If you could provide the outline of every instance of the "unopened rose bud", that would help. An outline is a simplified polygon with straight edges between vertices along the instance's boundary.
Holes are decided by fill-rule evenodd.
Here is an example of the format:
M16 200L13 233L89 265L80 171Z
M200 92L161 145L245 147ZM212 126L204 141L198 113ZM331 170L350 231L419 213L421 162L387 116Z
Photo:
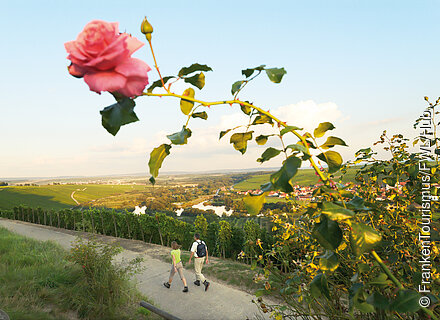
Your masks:
M426 96L424 98L427 102L429 98Z
M146 16L142 22L141 27L141 32L144 34L148 41L151 41L151 33L153 32L153 28L151 24L148 21Z

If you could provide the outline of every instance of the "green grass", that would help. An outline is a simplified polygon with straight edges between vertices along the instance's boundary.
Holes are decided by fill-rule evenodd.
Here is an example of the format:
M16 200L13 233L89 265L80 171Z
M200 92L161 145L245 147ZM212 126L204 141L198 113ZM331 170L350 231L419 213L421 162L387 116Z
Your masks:
M249 178L236 184L234 187L235 190L244 191L250 190L259 189L261 185L266 183L270 181L270 173L266 173L262 174L253 175ZM303 186L313 185L318 183L319 179L316 175L314 169L300 169L294 179L294 184L297 184ZM342 181L344 182L354 182L355 171L358 169L354 168L350 168L345 176ZM336 173L333 180L338 181L341 175L340 173Z
M78 302L84 293L85 287L85 279L84 274L80 267L71 263L66 260L67 252L57 245L51 242L40 242L20 236L10 232L4 228L0 228L0 307L13 319L49 320L54 319L76 319ZM138 310L137 303L133 301L126 310L122 310L115 319L146 319ZM136 302L145 298L136 293Z
M44 209L61 209L76 206L76 204L71 197L72 192L75 191L74 197L79 203L86 203L95 200L111 196L125 193L133 191L140 191L147 190L150 186L134 185L99 185L88 184L84 185L53 185L31 186L16 186L0 187L0 209L11 209L15 206L23 205L33 207L40 207Z

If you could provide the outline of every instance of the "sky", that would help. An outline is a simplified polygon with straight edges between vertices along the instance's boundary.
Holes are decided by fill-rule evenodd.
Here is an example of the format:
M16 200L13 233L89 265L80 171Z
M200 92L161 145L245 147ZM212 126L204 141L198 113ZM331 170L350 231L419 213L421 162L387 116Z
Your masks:
M187 119L179 110L179 101L173 98L138 97L135 110L140 121L122 127L114 138L101 125L100 110L115 102L108 93L98 94L91 92L83 80L72 77L67 73L68 62L64 43L75 39L89 21L97 19L119 23L120 31L129 33L143 41L139 26L145 15L154 27L153 45L162 75L175 75L180 68L196 62L209 65L214 71L206 73L206 87L201 91L196 89L196 97L210 101L229 99L232 82L243 79L240 70L264 64L270 67L285 67L287 73L280 84L273 84L264 74L247 86L240 97L274 113L289 124L312 130L321 122L330 121L337 127L330 134L341 138L350 146L337 148L345 160L351 160L358 149L371 146L385 129L390 133L403 133L410 138L417 134L411 126L425 107L424 96L436 99L440 94L439 25L440 1L219 1L106 1L10 1L2 3L0 26L2 31L0 57L2 76L0 111L1 139L0 178L124 174L148 172L149 154L154 147L167 142L166 135L179 131ZM251 143L243 156L229 144L229 135L218 141L218 132L247 121L238 108L227 106L210 107L208 121L194 119L188 124L193 133L186 146L174 146L162 167L163 171L204 171L209 170L275 167L281 164L281 157L261 166L256 160L266 148ZM151 54L145 45L133 55L153 67ZM177 83L172 89L180 94L189 85ZM157 75L153 69L149 74L150 82L157 80ZM271 127L267 126L255 132L271 132ZM266 146L280 147L275 140Z

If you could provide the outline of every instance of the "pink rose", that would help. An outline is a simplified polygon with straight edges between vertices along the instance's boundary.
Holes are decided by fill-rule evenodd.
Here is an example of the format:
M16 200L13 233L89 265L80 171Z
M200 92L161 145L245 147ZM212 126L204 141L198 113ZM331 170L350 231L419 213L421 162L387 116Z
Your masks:
M110 23L98 20L94 20L87 24L84 29L78 36L76 40L65 43L66 50L69 54L67 58L72 62L68 69L71 75L79 78L83 77L91 90L100 94L103 91L116 92L128 97L141 95L148 82L148 77L147 72L152 69L144 62L130 56L144 44L137 39L125 33L119 33L118 28L118 23Z

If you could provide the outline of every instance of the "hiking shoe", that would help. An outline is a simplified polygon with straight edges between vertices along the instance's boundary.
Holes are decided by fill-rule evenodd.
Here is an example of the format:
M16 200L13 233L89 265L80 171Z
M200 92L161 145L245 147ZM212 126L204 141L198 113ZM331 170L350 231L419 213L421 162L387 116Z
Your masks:
M200 282L201 281L197 280L195 282L194 280L194 284L197 286L200 286ZM205 280L205 282L206 282L206 281Z
M162 284L167 288L170 288L170 283L166 282Z
M210 283L209 282L205 280L203 284L204 284L205 288L205 291L207 291L209 287Z
M188 288L186 285L183 290L183 292L188 292Z

